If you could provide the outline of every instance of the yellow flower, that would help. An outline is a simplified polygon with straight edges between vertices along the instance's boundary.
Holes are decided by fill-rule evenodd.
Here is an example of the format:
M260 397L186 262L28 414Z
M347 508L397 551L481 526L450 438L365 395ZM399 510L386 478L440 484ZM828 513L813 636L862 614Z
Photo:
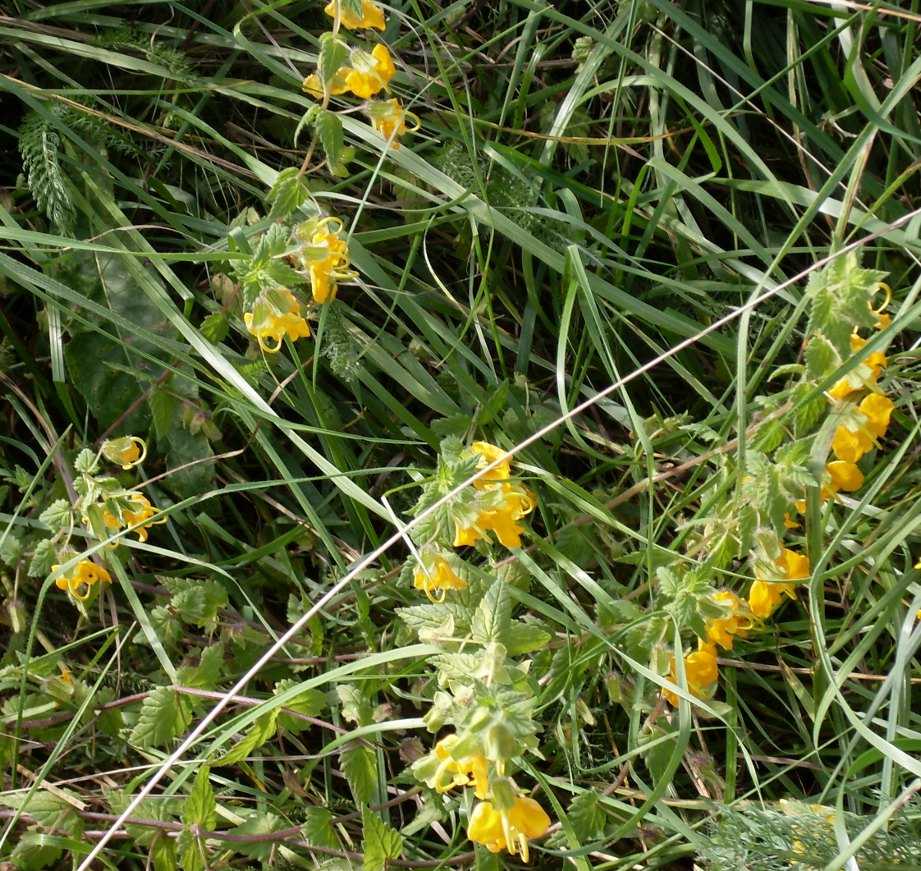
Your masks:
M388 89L389 81L395 73L395 68L386 45L379 44L374 47L370 55L363 51L357 49L352 56L352 67L346 76L346 83L353 94L363 99L369 99L383 89Z
M685 674L689 691L698 698L708 698L709 690L718 679L717 651L715 645L709 641L705 642L698 639L698 650L684 657ZM678 695L671 690L663 689L662 694L674 708L678 706ZM676 659L672 657L669 678L673 683L677 683Z
M94 584L100 581L111 584L111 577L105 569L89 560L81 560L75 567L72 575L63 575L56 579L55 583L58 588L67 592L75 599L82 602L89 598ZM53 570L60 569L60 564L51 566Z
M484 441L477 441L471 445L469 453L478 457L477 464L477 470L483 469L491 463L505 456L508 452L503 449ZM498 483L508 481L511 474L511 458L510 457L491 470L488 476L475 481L474 485L478 490L486 489Z
M550 818L536 800L527 797L517 796L512 807L508 809L496 810L490 801L482 801L473 809L468 826L468 836L472 841L485 845L493 854L507 848L511 855L520 854L525 863L529 861L529 840L542 836L550 826Z
M415 132L421 126L418 117L412 113L405 111L397 99L393 98L385 101L373 101L369 104L368 108L373 128L379 132L390 142L392 148L400 148L400 143L395 138L408 132ZM411 122L412 127L407 127L406 120Z
M343 228L342 221L334 216L317 221L304 222L296 232L303 242L293 258L300 268L307 271L310 278L313 302L320 304L335 298L337 289L337 282L355 279L359 274L351 268L347 244L339 235Z
M445 792L455 786L465 786L473 782L475 796L480 799L485 798L489 791L488 768L488 761L482 754L476 753L468 757L456 758L451 754L458 741L458 736L454 734L448 736L437 743L433 751L441 763L437 771L432 785L440 792ZM446 779L446 774L451 776Z
M847 492L853 492L863 486L864 480L863 474L856 464L838 460L826 464L826 470L831 480L831 486L836 490L843 490Z
M347 75L351 71L348 67L343 67L335 73L326 84L326 88L332 96L340 95L349 91L349 86L346 80ZM324 97L324 84L317 74L310 74L304 80L301 87L304 92L316 99L321 101Z
M439 602L444 600L446 589L462 589L467 587L467 583L463 580L453 571L445 558L440 555L435 556L428 566L425 556L421 555L414 576L414 588L424 591L429 599L433 602Z
M836 382L828 392L833 399L843 399L853 392L866 388L873 388L881 372L887 365L887 358L882 352L876 351L869 355L843 378ZM854 333L850 339L851 350L855 353L859 351L867 344L867 340Z
M103 455L109 460L120 465L122 469L127 470L143 461L146 455L146 445L143 440L135 436L128 436L105 441L101 449Z
M832 450L837 458L848 463L855 463L874 446L874 440L883 437L887 430L894 404L887 396L871 393L862 400L857 407L865 423L851 422L839 426L834 433L832 441Z
M759 577L753 582L748 599L749 610L758 618L767 618L782 601L783 594L795 599L795 584L778 581L767 581ZM778 577L790 581L802 580L809 577L811 570L808 557L785 548L783 553L775 563Z
M292 340L310 336L309 326L301 314L300 304L289 289L278 291L260 294L253 305L253 312L244 313L244 322L249 332L257 337L261 349L267 353L278 353L286 336ZM267 339L273 340L275 344L268 344Z
M730 607L730 612L728 616L713 619L708 621L706 627L707 641L728 650L733 647L733 637L746 638L748 629L752 626L752 619L744 613L742 603L732 591L722 591L714 594L713 599L719 604ZM743 613L737 613L743 609Z
M455 538L453 544L456 547L473 544L491 530L502 545L509 548L521 546L521 534L525 529L516 522L532 511L535 505L533 495L524 486L508 483L497 485L502 495L502 505L497 509L480 512L473 526L465 528L457 525ZM497 489L495 485L488 489Z
M142 543L148 540L148 526L167 522L168 517L160 520L149 520L159 513L159 509L153 507L147 498L142 493L132 492L125 497L133 507L121 509L122 519L120 520L107 510L103 510L103 516L106 526L116 529L143 524L134 530Z
M335 18L338 9L341 24L348 29L376 28L380 30L384 29L385 23L383 10L371 0L362 0L361 16L357 16L341 4L340 0L332 0L324 8L324 12L331 17Z

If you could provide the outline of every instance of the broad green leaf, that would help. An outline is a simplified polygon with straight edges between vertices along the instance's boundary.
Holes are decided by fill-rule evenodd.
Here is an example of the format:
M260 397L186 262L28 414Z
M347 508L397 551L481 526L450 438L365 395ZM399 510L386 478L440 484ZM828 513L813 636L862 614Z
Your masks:
M316 689L308 689L293 699L287 701L284 706L288 710L311 717L317 717L328 705L326 693ZM312 728L314 724L293 715L284 710L279 710L278 725L291 733L297 733ZM277 696L297 685L298 681L291 679L283 679L277 683L273 691L273 695Z
M377 796L378 782L376 755L372 749L362 744L352 742L340 751L340 760L343 773L346 778L355 801L362 804L370 804L374 802Z
M213 830L216 826L217 822L216 803L213 789L210 782L210 769L208 765L201 765L197 773L192 788L183 805L183 822L188 826L196 825L208 830Z
M333 36L332 32L326 31L320 37L321 46L318 62L318 75L323 83L329 82L345 63L349 55L348 46L341 40Z
M257 835L266 836L286 828L286 823L274 814L260 811L252 813L244 823L229 830L230 833L236 836L246 835L253 836ZM241 854L251 859L262 861L268 860L277 849L277 842L268 837L263 840L246 841L242 840L234 842L234 849Z
M72 521L72 508L70 502L65 499L60 499L55 501L44 510L39 516L39 520L48 526L52 533L57 532L69 526Z
M191 720L191 703L177 693L172 687L162 686L154 689L142 703L138 721L133 730L129 740L131 744L140 747L162 747L183 732Z
M473 641L482 644L490 642L499 642L503 640L503 634L508 627L511 619L511 606L509 593L507 585L501 581L496 581L489 588L477 608L471 623L471 637Z
M365 726L373 723L373 705L356 684L352 683L344 683L336 686L336 693L341 704L341 712L344 719L360 726Z
M271 204L271 210L268 216L269 221L279 221L299 209L309 198L310 192L298 167L289 167L279 172L277 180L268 193L266 201ZM218 342L223 341L223 336L215 340L208 336L210 340ZM321 59L326 49L325 43L321 49Z
M546 646L552 638L551 634L547 632L539 626L533 623L514 622L503 632L502 639L509 656L518 656L538 650Z
M224 644L220 642L206 648L201 652L199 666L183 666L177 672L177 680L181 685L199 689L214 690L220 682L223 675L224 659Z
M362 807L362 813L363 841L362 839L363 865L364 871L384 871L389 860L399 858L402 852L403 840L400 834L383 820L377 812L371 810L367 807Z
M52 565L57 562L57 555L54 543L50 540L46 539L41 541L35 546L32 557L29 563L27 574L31 577L39 577L47 575L51 570Z
M343 151L344 141L342 122L337 114L329 110L321 110L317 115L314 124L318 134L320 142L327 160L331 166L337 164L341 159Z
M150 849L149 855L154 871L176 871L176 847L174 839L169 837L164 833L158 833L153 842Z
M312 846L324 847L338 850L341 846L340 841L332 822L333 816L331 812L325 808L310 805L305 812L305 819L302 830L305 840Z
M166 578L161 581L172 594L171 606L184 622L205 628L210 634L217 625L218 612L228 604L227 592L221 584L216 581L203 581L181 578Z
M604 834L604 828L607 817L600 804L599 795L590 789L580 793L573 798L567 811L568 820L579 839L583 843L601 839Z

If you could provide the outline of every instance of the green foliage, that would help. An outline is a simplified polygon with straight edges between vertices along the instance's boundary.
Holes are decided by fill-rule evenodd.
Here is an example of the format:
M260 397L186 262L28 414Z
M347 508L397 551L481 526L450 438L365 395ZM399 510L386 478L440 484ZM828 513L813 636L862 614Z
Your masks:
M153 690L142 702L137 722L132 731L129 740L132 745L142 748L155 747L164 747L183 732L189 724L192 716L191 703L169 686L160 686Z
M362 846L364 871L382 871L388 865L388 860L399 858L402 852L403 840L399 833L385 822L378 814L366 807L362 807L362 823L363 833Z
M76 217L74 204L68 180L61 165L60 149L61 139L51 122L36 112L31 112L26 115L19 132L19 148L28 184L38 206L63 235L69 235L73 230Z

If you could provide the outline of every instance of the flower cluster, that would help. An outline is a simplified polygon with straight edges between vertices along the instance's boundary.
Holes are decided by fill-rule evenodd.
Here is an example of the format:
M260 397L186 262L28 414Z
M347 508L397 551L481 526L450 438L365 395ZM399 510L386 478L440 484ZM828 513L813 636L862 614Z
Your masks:
M116 514L104 507L103 512L103 518L106 526L113 529L120 529L135 526L133 530L138 536L139 541L146 542L148 537L148 526L166 523L166 518L152 520L160 511L155 508L143 494L136 492L130 492L114 500L110 499L109 503L115 510Z
M528 677L530 663L519 663L509 653L519 655L544 647L551 637L533 624L511 620L512 602L510 586L494 568L475 567L454 549L475 544L471 556L488 556L493 537L506 547L519 547L524 529L518 522L534 508L535 498L511 473L512 456L490 442L478 441L465 448L457 438L445 439L435 476L424 484L416 512L435 504L478 471L482 474L449 503L416 525L413 533L416 549L412 572L414 588L424 592L430 603L404 609L403 617L426 642L437 644L444 652L438 656L438 689L424 718L430 732L437 733L450 724L455 730L437 741L431 751L413 762L412 773L438 795L462 788L468 795L464 805L473 803L468 822L468 838L494 852L505 850L528 861L530 854L529 842L547 832L551 820L538 802L519 788L510 774L524 753L537 751L533 685ZM444 603L449 591L454 592L451 603Z
M104 459L117 464L126 470L138 465L146 457L147 447L143 440L134 435L105 441L97 452L87 449L81 450L74 462L76 499L73 504L63 501L52 506L42 515L46 522L57 531L52 542L57 561L51 568L56 571L66 561L76 556L70 541L78 517L92 536L99 540L110 538L109 531L133 527L140 541L147 541L150 526L167 522L167 517L158 518L159 511L144 494L125 488L116 478L100 474L100 462ZM71 572L55 579L56 586L67 593L75 603L88 601L97 582L112 583L107 570L88 559L80 559ZM117 547L116 542L109 542L111 549Z
M473 485L480 494L472 523L455 522L454 547L472 545L492 531L503 547L520 547L523 528L517 522L532 511L535 506L533 495L526 487L510 480L510 457L493 469L487 478L479 478ZM487 442L480 441L472 443L469 455L477 457L477 468L481 469L506 456L507 452Z
M459 462L475 458L477 469L484 469L493 462L506 458L485 476L475 481L467 496L450 508L451 519L444 524L451 523L453 538L447 541L446 529L439 529L439 534L422 543L419 548L413 578L414 587L425 592L432 602L443 601L446 590L467 588L467 581L462 577L463 561L448 549L474 545L481 541L490 542L490 532L506 548L520 547L524 528L518 522L535 508L534 496L524 485L511 479L511 457L506 457L506 451L485 441L478 441L457 455ZM446 478L430 493L434 498L442 491L450 489L454 479Z
M86 601L92 593L94 585L98 582L111 583L111 577L107 571L90 560L80 560L69 575L62 575L56 579L55 583L58 588L66 592L77 601L82 602ZM59 563L52 566L54 572L62 567Z
M439 740L431 753L418 760L413 767L414 774L429 786L442 793L457 787L471 787L478 802L471 812L468 825L468 835L471 840L485 846L494 853L506 850L513 855L520 855L525 862L529 861L529 841L542 836L550 826L550 818L536 800L521 793L513 779L504 775L506 760L500 753L493 762L484 755L483 750L470 735L462 740L456 733ZM489 776L491 768L497 773L493 778Z
M340 0L333 0L323 10L334 19L333 39L327 43L335 46L335 50L344 51L346 60L325 81L318 72L307 75L302 84L302 90L312 97L325 103L329 97L349 93L367 102L366 109L374 127L394 149L399 147L398 136L419 129L419 118L404 109L396 98L388 100L371 100L382 91L387 91L396 70L388 48L382 43L376 44L370 52L362 48L346 46L338 37L339 24L350 30L374 29L383 30L385 26L384 11L371 0L362 0L360 15L346 8Z

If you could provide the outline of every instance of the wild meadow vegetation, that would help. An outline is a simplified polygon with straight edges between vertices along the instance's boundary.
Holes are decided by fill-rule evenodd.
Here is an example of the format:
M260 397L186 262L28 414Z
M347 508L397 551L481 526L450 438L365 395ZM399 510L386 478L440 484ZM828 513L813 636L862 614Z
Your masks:
M919 423L921 3L808 0L396 0L11 3L0 16L3 179L0 191L0 577L3 597L0 678L0 865L4 869L465 869L921 870L921 488Z

